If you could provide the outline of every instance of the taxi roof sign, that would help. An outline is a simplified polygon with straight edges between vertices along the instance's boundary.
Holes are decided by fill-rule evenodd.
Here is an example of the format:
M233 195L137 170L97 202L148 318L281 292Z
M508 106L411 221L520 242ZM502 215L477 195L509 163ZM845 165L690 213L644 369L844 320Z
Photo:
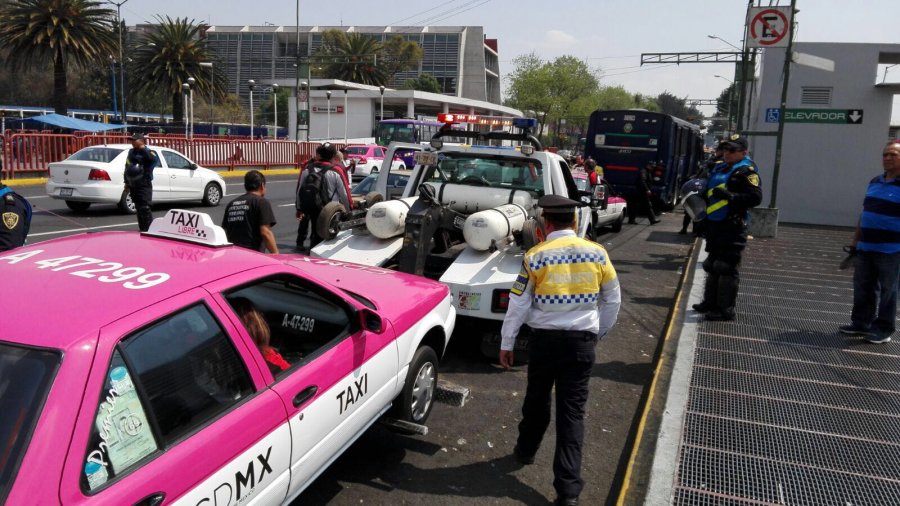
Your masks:
M154 219L145 235L174 239L212 246L224 246L230 244L223 228L214 224L211 217L205 213L179 209L171 209L162 217Z

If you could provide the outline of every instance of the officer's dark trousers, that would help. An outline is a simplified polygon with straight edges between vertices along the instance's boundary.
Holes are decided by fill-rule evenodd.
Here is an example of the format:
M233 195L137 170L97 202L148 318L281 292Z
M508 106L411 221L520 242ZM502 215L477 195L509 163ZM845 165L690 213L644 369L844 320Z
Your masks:
M554 458L554 487L560 497L576 497L580 495L584 484L580 474L584 431L584 415L588 394L589 381L595 360L596 339L554 337L534 332L529 339L528 347L529 359L527 388L522 410L523 417L519 425L518 448L523 455L534 455L537 451L551 419L551 390L556 386L556 448Z
M743 251L746 244L746 235L742 224L707 222L706 235L708 256L703 263L703 268L707 275L704 291L703 302L718 311L726 315L734 315L739 284L739 269Z
M129 186L132 200L135 204L139 228L143 232L148 230L153 219L151 210L152 196L152 184L149 181L148 183Z

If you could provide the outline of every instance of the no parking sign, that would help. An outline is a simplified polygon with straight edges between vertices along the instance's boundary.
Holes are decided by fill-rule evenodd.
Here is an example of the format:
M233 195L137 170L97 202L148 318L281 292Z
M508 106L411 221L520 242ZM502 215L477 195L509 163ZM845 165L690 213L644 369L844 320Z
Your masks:
M748 9L749 27L749 36L748 47L786 47L788 43L788 36L792 15L790 7L756 7Z

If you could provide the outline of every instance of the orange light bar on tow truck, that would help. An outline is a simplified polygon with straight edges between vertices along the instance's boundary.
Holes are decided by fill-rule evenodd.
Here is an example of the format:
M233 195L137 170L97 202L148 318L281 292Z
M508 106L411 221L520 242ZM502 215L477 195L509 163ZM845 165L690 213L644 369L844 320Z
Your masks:
M438 122L449 124L467 123L479 125L500 126L512 126L514 121L510 118L495 116L483 116L468 114L440 113L437 117Z

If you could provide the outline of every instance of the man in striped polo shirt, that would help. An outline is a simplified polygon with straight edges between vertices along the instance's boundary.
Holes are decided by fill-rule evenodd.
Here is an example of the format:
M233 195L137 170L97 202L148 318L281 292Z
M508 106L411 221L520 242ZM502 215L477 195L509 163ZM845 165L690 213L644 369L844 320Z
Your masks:
M900 140L895 140L884 147L882 158L884 173L870 181L863 204L863 211L850 248L856 255L854 279L854 299L850 325L840 327L841 333L861 336L870 343L888 343L895 330L898 282L900 275Z
M521 272L511 290L508 310L501 331L502 340L499 361L506 369L513 365L513 349L522 324L531 326L528 345L529 360L526 393L523 403L518 441L513 453L521 464L531 464L551 419L551 391L556 388L556 446L553 467L558 504L567 506L576 505L584 484L580 474L584 428L583 421L590 377L594 366L596 341L606 334L616 321L621 301L620 289L616 273L605 249L598 244L577 236L575 232L577 202L560 196L548 195L540 198L538 205L542 209L547 234L546 241L526 251Z

